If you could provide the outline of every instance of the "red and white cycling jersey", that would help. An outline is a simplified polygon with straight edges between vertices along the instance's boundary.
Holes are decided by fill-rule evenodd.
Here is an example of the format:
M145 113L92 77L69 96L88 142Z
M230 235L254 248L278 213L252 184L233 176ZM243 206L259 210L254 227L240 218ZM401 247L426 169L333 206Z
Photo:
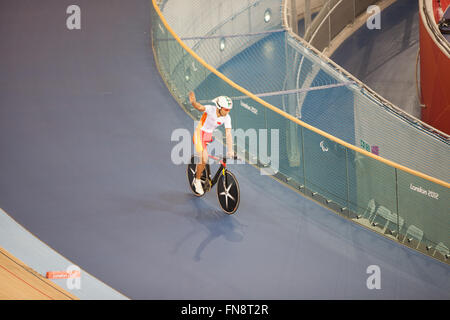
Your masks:
M201 153L204 149L205 151L207 143L212 142L212 134L215 129L219 126L223 124L227 128L231 128L231 119L228 113L225 117L218 117L216 113L216 107L209 105L205 105L205 110L198 125L195 130L193 138L193 142L195 146L197 152Z
M228 114L224 117L218 117L216 113L216 107L211 105L205 105L205 110L200 121L200 122L199 126L201 130L207 132L207 133L211 133L219 126L223 124L224 124L225 128L231 128L231 118L229 114Z

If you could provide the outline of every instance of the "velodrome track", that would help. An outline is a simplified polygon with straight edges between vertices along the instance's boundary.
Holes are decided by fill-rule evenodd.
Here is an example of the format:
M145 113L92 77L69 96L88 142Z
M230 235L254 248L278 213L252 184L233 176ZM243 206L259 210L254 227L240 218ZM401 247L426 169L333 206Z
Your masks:
M385 98L417 118L421 118L421 109L416 86L416 60L419 48L419 1L398 0L382 11L381 30L371 30L364 26L355 31L332 55L331 59L337 63Z
M192 131L193 123L170 95L156 69L149 37L149 0L78 0L82 13L82 31L68 31L65 26L66 8L72 3L65 0L21 1L7 0L0 3L0 70L0 206L20 223L60 253L93 275L132 299L446 299L450 299L450 269L447 265L398 244L338 216L313 201L307 199L248 165L235 165L230 168L239 179L242 198L239 210L235 216L226 216L220 211L214 191L202 199L195 198L188 189L184 166L173 165L170 157L172 149L171 134L175 129L184 128ZM378 265L381 271L381 290L369 290L366 285L369 265Z

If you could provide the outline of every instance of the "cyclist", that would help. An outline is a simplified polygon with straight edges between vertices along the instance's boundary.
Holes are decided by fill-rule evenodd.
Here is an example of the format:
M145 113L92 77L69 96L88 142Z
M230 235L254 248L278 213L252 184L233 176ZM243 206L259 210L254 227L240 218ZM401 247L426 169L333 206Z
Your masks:
M233 104L231 99L226 96L219 96L212 100L215 105L203 105L196 101L195 93L191 91L189 94L189 101L193 107L203 113L200 121L194 132L193 141L196 150L200 157L201 161L196 167L196 175L194 179L194 189L199 195L203 195L204 191L201 182L201 176L208 160L207 143L212 142L212 133L218 126L223 124L225 127L227 151L227 157L233 157L233 141L231 133L231 119L229 114Z

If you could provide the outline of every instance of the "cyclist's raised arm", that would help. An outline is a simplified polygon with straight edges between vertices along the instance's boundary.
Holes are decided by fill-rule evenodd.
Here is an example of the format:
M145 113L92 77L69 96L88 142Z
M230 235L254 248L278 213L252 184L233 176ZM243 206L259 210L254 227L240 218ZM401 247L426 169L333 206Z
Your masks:
M205 106L204 106L196 101L196 99L195 95L193 91L192 91L190 92L189 93L189 100L193 107L201 112L204 112L206 110Z
M232 158L234 155L233 142L233 138L231 132L231 128L227 128L225 129L226 137L227 153L227 157Z

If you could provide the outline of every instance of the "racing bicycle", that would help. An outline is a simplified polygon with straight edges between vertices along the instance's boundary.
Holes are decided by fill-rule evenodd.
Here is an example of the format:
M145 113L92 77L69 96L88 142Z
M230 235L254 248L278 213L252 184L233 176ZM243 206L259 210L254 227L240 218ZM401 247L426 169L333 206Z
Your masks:
M218 201L223 211L227 214L231 215L235 213L238 208L240 201L240 191L238 182L234 174L229 171L227 167L227 158L225 157L220 158L210 155L209 158L213 159L215 162L221 164L212 179L211 176L210 165L207 163L201 177L202 186L205 194L208 192L217 184L217 195ZM190 162L187 166L187 178L192 192L198 197L203 196L195 192L194 185L193 186L196 172L197 164L200 160L199 158L193 155ZM232 159L238 159L235 155Z

